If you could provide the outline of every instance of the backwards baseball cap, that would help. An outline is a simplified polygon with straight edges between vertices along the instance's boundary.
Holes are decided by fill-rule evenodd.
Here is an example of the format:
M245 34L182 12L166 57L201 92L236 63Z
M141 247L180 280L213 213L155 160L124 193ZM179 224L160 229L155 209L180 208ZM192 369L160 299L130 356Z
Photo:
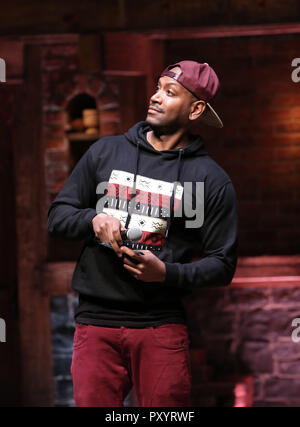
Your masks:
M193 94L197 98L206 101L206 108L199 119L205 124L219 128L223 128L223 124L219 116L209 103L209 102L215 95L219 87L219 80L214 70L206 63L200 63L193 61L185 60L169 66L162 72L161 76L167 76L173 78ZM180 70L175 72L171 71L171 69L179 66Z

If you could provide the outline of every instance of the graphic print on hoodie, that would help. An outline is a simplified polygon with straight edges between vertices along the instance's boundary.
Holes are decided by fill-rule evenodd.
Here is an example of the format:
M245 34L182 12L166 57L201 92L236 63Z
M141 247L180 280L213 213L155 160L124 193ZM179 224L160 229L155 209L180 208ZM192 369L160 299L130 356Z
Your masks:
M142 232L141 238L137 241L128 243L127 246L136 249L161 250L164 243L167 227L167 219L170 215L170 208L172 196L175 187L174 205L173 210L178 212L183 192L183 187L173 183L140 175L135 177L133 173L119 170L112 170L107 187L107 192L105 196L99 200L96 209L98 213L103 212L118 219L124 228L139 228ZM134 186L134 177L136 181Z
M72 280L72 288L79 293L81 301L89 299L89 304L81 303L79 309L80 321L89 321L95 316L95 324L110 325L132 325L141 322L141 311L145 317L145 325L150 318L153 323L169 321L178 319L182 310L181 297L195 288L229 285L236 267L238 242L238 223L235 191L228 175L206 152L202 138L198 136L191 136L189 144L182 148L158 151L148 141L146 135L152 128L145 122L139 122L123 135L102 138L93 144L80 160L48 211L48 230L51 235L67 239L85 240L85 245L76 265ZM104 211L119 218L125 229L137 224L144 234L138 243L140 248L146 247L165 263L166 275L164 282L143 282L133 278L113 251L95 243L92 223L102 198L108 203L103 205ZM185 183L193 183L191 201L196 199L196 182L204 182L204 221L202 227L188 228L186 224L187 217L174 215L178 208L185 205ZM139 200L140 211L128 215L129 202ZM108 193L97 191L99 183L108 183ZM129 247L136 242L125 241ZM156 218L156 208L160 214Z

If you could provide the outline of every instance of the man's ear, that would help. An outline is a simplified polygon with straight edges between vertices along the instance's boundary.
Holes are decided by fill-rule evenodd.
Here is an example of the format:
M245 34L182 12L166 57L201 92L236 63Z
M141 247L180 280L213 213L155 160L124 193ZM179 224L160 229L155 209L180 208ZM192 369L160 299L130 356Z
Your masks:
M205 101L201 100L197 100L191 104L191 107L189 117L190 120L195 120L199 118L204 111L206 107L206 105Z

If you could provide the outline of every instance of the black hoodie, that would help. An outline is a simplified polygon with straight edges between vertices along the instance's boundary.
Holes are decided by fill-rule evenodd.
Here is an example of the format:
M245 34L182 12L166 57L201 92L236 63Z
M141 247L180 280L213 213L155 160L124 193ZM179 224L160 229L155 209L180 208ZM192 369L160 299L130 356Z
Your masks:
M202 137L191 135L189 144L182 148L158 151L146 140L146 133L152 129L146 122L139 122L123 135L105 137L94 143L80 160L48 211L48 230L51 235L68 239L85 239L85 244L79 258L73 275L72 286L80 295L76 321L98 325L139 327L184 321L181 298L195 288L229 285L235 272L237 257L237 215L235 191L230 179L223 169L213 161L205 150ZM119 219L125 228L140 227L143 236L137 242L125 241L125 245L137 249L149 249L166 264L166 277L164 282L142 282L132 277L123 266L122 260L110 249L95 242L92 224L93 216L102 211Z

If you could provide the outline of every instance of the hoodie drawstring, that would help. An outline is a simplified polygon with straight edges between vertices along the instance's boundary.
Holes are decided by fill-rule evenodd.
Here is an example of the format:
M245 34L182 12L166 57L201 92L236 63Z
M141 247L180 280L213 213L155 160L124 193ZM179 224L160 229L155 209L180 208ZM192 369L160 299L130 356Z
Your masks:
M133 199L136 195L136 182L138 170L140 155L140 142L138 139L137 141L136 150L137 148L136 155L136 164L135 169L133 182L132 195L131 199ZM131 217L131 214L128 214L127 217L125 225L126 230L128 228Z
M176 180L174 183L174 187L172 193L170 205L170 214L167 220L167 224L165 236L165 239L167 239L169 231L171 224L172 219L174 215L173 209L174 211L175 197L176 191L180 175L181 161L184 151L182 148L180 148L178 153L177 168L177 173Z
M139 162L140 154L140 142L138 139L137 144L136 161L136 166L134 175L133 192L133 196L137 195L136 194L136 179L138 171Z
M184 151L181 147L178 152L176 181L175 180L171 198L170 203L170 213L168 218L167 219L167 224L166 228L165 239L167 239L172 219L174 215L173 209L174 209L176 191L180 175L181 163L181 161ZM138 139L136 147L137 148L136 155L136 163L134 175L134 179L132 193L132 197L131 199L135 197L136 193L136 179L138 172L139 163L140 157L140 142ZM128 227L130 221L131 215L129 214L126 221L125 228L129 228Z

